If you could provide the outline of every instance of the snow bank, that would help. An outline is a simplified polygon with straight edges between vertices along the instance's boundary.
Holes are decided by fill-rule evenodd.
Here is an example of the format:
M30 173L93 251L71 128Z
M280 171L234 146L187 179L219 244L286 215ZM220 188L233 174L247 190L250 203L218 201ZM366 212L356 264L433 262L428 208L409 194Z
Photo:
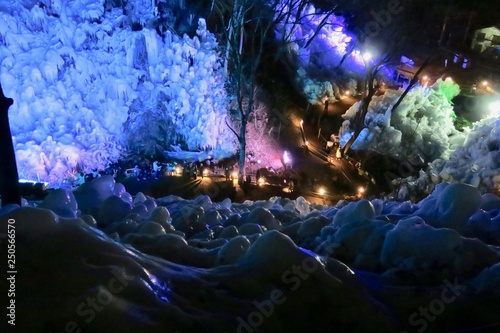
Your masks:
M333 220L333 229L324 228L316 241L317 250L321 253L331 253L334 257L343 259L354 268L377 270L406 270L419 275L421 271L445 271L455 275L474 274L498 261L500 257L496 247L499 243L493 240L500 235L493 231L496 224L496 215L483 216L480 224L476 215L483 212L480 207L489 203L492 199L482 197L476 189L470 186L461 184L441 184L432 194L417 204L385 202L380 213L376 214L368 201L353 202L339 209ZM481 242L468 237L479 237Z
M428 303L440 292L440 284L455 280L463 294L459 306L446 303L446 313L452 317L465 319L443 324L435 323L437 331L452 327L459 328L471 315L463 303L482 295L499 295L497 285L500 259L499 246L499 197L481 196L475 188L464 184L441 185L428 197L417 204L365 200L326 207L313 205L304 200L291 200L278 198L241 204L231 203L227 200L216 204L206 195L189 200L171 196L156 200L140 193L133 198L110 177L102 177L83 185L72 193L64 190L53 191L37 208L12 206L0 209L0 233L6 234L9 221L16 220L16 265L24 270L17 277L17 287L24 292L15 300L23 331L61 331L69 321L84 331L101 332L123 330L134 332L165 332L281 331L300 332L336 327L339 331L369 332L376 328L381 331L398 332L405 327L405 317L415 311L415 305ZM470 319L472 323L491 324L496 318L486 316ZM401 318L387 309L391 302L397 303ZM411 295L412 302L400 301L401 293ZM416 285L419 293L411 292Z
M99 214L96 218L100 227L119 222L122 229L107 230L109 236L78 218L63 218L46 209L25 207L8 212L0 211L0 232L5 234L9 218L15 220L17 242L16 247L17 265L24 268L16 280L17 288L27 293L17 298L16 309L19 320L17 326L24 331L36 332L64 330L68 323L85 331L101 332L121 330L133 332L205 332L244 331L256 326L254 317L267 318L257 325L263 330L305 331L311 325L310 319L315 317L314 327L337 327L342 330L352 328L363 331L371 325L388 329L388 321L365 295L363 289L356 290L349 286L356 284L357 278L344 265L328 260L328 272L319 257L296 246L290 238L277 231L267 231L257 237L234 236L227 239L215 237L223 230L240 229L248 225L256 225L262 217L270 227L278 223L270 212L262 207L253 208L239 227L224 227L224 220L203 237L174 232L175 215L188 206L203 216L212 211L222 210L220 205L206 200L196 199L192 201L165 198L155 201L159 206L145 209L148 213L141 217L137 213L122 217L123 208L110 207L105 219ZM112 193L117 186L111 179L99 179L79 191L99 196L102 210L108 199L117 197ZM63 192L57 191L41 205L47 206L62 206L67 201ZM151 199L138 193L135 207ZM81 205L66 205L77 216ZM202 223L190 214L186 216L187 223ZM367 321L354 323L355 314L361 314ZM78 203L92 201L81 195L76 195ZM325 315L325 309L338 308L335 314ZM207 209L192 205L194 201L202 202ZM292 313L294 318L293 323L285 323ZM61 204L56 204L55 197L61 198ZM107 221L113 211L117 216ZM242 211L243 205L231 212Z

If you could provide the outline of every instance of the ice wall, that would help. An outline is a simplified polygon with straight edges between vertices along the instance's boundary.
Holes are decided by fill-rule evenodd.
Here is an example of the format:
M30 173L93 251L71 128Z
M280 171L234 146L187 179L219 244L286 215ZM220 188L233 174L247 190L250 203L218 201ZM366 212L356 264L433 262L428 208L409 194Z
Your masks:
M129 26L131 18L124 15L121 9L104 10L104 0L85 0L64 4L59 1L45 1L39 5L29 2L1 2L0 7L0 78L5 94L15 101L9 112L20 177L42 180L57 184L77 171L88 172L92 169L105 167L108 162L115 161L124 155L127 138L138 138L131 143L140 144L139 130L146 133L149 125L154 126L156 120L163 119L172 124L173 138L192 150L210 148L226 154L234 148L230 133L224 123L226 97L224 89L224 77L220 75L216 41L201 19L197 37L184 39L167 32L164 40L153 30L146 28L134 32ZM164 138L164 130L151 133ZM141 115L154 111L154 117ZM128 125L124 131L124 123L128 120Z

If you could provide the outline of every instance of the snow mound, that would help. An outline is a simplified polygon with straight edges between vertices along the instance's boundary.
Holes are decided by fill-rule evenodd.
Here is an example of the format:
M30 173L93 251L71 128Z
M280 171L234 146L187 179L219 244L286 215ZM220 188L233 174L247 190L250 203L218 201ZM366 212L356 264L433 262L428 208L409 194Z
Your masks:
M357 290L350 286L358 284L356 276L340 263L329 259L327 271L319 257L296 246L291 239L277 231L270 231L252 241L241 235L212 249L194 248L181 235L153 231L164 229L155 222L146 222L136 218L139 229L125 236L122 244L101 231L88 225L81 219L63 218L46 209L25 207L0 215L0 233L6 233L7 221L16 220L18 266L25 270L16 280L17 288L26 291L28 297L18 296L16 306L17 315L30 319L18 323L18 327L24 331L36 332L64 330L67 325L86 331L101 332L120 330L135 332L162 332L166 331L205 332L243 331L257 325L267 332L282 329L293 332L305 331L311 325L310 319L315 318L315 327L335 327L365 331L372 325L388 330L389 322L364 293L363 289ZM355 313L363 316L366 321L355 323ZM338 308L335 314L326 315L325 309ZM285 320L294 313L293 324Z
M277 198L243 203L213 202L205 195L188 201L177 197L151 198L141 193L133 197L110 178L102 177L83 185L72 193L65 190L55 190L37 207L11 205L0 210L0 236L7 237L9 225L16 225L16 265L24 270L16 278L16 290L22 290L15 300L18 317L28 319L18 323L23 332L61 331L68 325L92 332L123 330L134 332L176 332L275 331L304 332L313 328L318 331L333 327L341 331L368 332L372 331L399 332L405 329L405 319L415 311L415 304L426 304L442 292L443 285L460 292L461 302L446 304L447 317L463 318L452 324L454 330L472 324L492 324L498 319L481 312L481 317L473 316L464 304L486 295L498 295L500 249L493 242L500 239L498 197L481 196L476 188L463 184L441 185L428 197L417 204L366 200L340 204L334 207L315 206L302 199L296 201ZM450 322L434 323L436 332L449 328ZM398 304L398 314L391 312L391 304ZM400 300L405 295L412 295L410 302Z

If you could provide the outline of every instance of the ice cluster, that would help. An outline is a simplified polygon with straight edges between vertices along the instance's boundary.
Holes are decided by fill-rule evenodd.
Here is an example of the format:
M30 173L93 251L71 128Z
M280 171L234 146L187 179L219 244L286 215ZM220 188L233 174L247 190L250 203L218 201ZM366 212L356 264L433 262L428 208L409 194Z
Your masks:
M400 160L417 161L428 163L440 158L447 159L454 150L463 145L464 135L456 130L453 123L454 112L453 107L443 90L442 86L455 85L455 83L439 81L431 88L424 86L417 86L410 90L401 103L394 111L392 109L402 94L404 90L387 90L384 95L374 97L370 104L365 120L365 127L351 147L355 150L374 150L394 157ZM358 111L361 102L357 102L343 116L346 120L343 124L341 130L341 145L345 145L353 133L350 121Z
M205 21L200 19L197 35L192 38L179 36L165 31L165 38L160 37L155 30L145 27L134 32L130 26L132 18L117 8L104 8L104 0L82 0L65 3L58 1L33 2L3 1L0 5L0 78L5 95L15 100L9 112L19 171L22 177L47 181L55 185L77 171L88 172L92 169L105 167L107 163L118 160L124 153L124 147L146 151L157 144L162 149L170 149L171 144L181 145L184 149L197 151L209 148L222 155L234 150L234 140L224 121L227 101L215 37L207 31ZM148 18L133 9L130 1L128 14ZM141 10L151 8L141 4Z
M434 160L426 171L421 171L419 177L410 177L400 181L402 189L407 193L424 193L438 184L442 182L461 183L469 184L476 188L482 193L486 193L490 192L497 193L500 189L500 135L499 131L500 127L500 120L497 118L487 118L475 123L473 128L465 136L465 141L463 145L454 150L449 159L440 159Z
M441 181L459 182L470 184L483 192L500 190L500 178L499 174L500 164L500 119L496 118L487 118L474 124L473 128L467 136L464 145L455 150L448 160L443 161L441 160L435 161L431 166L431 172L437 173Z
M316 8L311 3L304 6L301 2L293 1L283 1L276 12L275 16L281 19L276 28L276 38L281 42L285 43L288 56L292 55L296 58L291 60L298 64L296 76L296 83L311 104L318 104L323 102L325 98L333 99L334 95L339 96L341 86L345 89L349 89L349 82L352 78L341 77L337 71L334 78L325 78L325 73L334 72L340 68L344 71L351 72L361 72L364 68L364 64L361 58L352 53L355 41L353 35L346 30L343 17L334 14L330 15ZM283 19L283 15L288 12L292 13L290 19Z

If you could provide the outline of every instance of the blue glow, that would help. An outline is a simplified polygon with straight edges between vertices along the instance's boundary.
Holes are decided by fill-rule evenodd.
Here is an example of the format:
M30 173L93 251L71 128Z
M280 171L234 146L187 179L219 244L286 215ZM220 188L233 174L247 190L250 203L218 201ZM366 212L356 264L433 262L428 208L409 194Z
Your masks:
M290 45L290 50L298 54L304 68L315 67L325 69L332 69L339 65L342 58L355 41L354 36L346 31L343 17L332 15L326 19L326 23L319 31L316 37L306 50L302 47L306 40L316 32L320 24L324 21L326 14L316 12L313 5L309 5L309 15L302 18L299 26L288 24L278 26L276 31L278 39L284 36L290 36L288 41ZM344 66L350 70L360 70L364 68L364 62L354 53L344 62Z
M171 290L169 286L165 283L161 281L154 275L145 269L144 268L144 272L148 275L149 281L148 286L153 292L159 299L165 302L170 302L170 301L167 295L171 294Z
M20 178L45 180L55 187L62 187L78 172L90 173L93 169L104 170L109 164L124 158L129 150L163 151L181 143L186 151L201 151L212 150L217 158L233 155L237 142L225 123L228 99L224 86L225 80L215 37L206 28L205 21L200 19L196 36L189 38L166 33L164 39L153 29L145 28L134 32L125 22L146 23L153 15L152 2L130 1L126 18L120 9L104 11L104 1L92 1L92 7L85 1L71 1L62 5L58 2L46 2L43 8L34 4L29 9L20 1L15 1L0 12L0 80L6 96L13 98L14 103L8 111Z

